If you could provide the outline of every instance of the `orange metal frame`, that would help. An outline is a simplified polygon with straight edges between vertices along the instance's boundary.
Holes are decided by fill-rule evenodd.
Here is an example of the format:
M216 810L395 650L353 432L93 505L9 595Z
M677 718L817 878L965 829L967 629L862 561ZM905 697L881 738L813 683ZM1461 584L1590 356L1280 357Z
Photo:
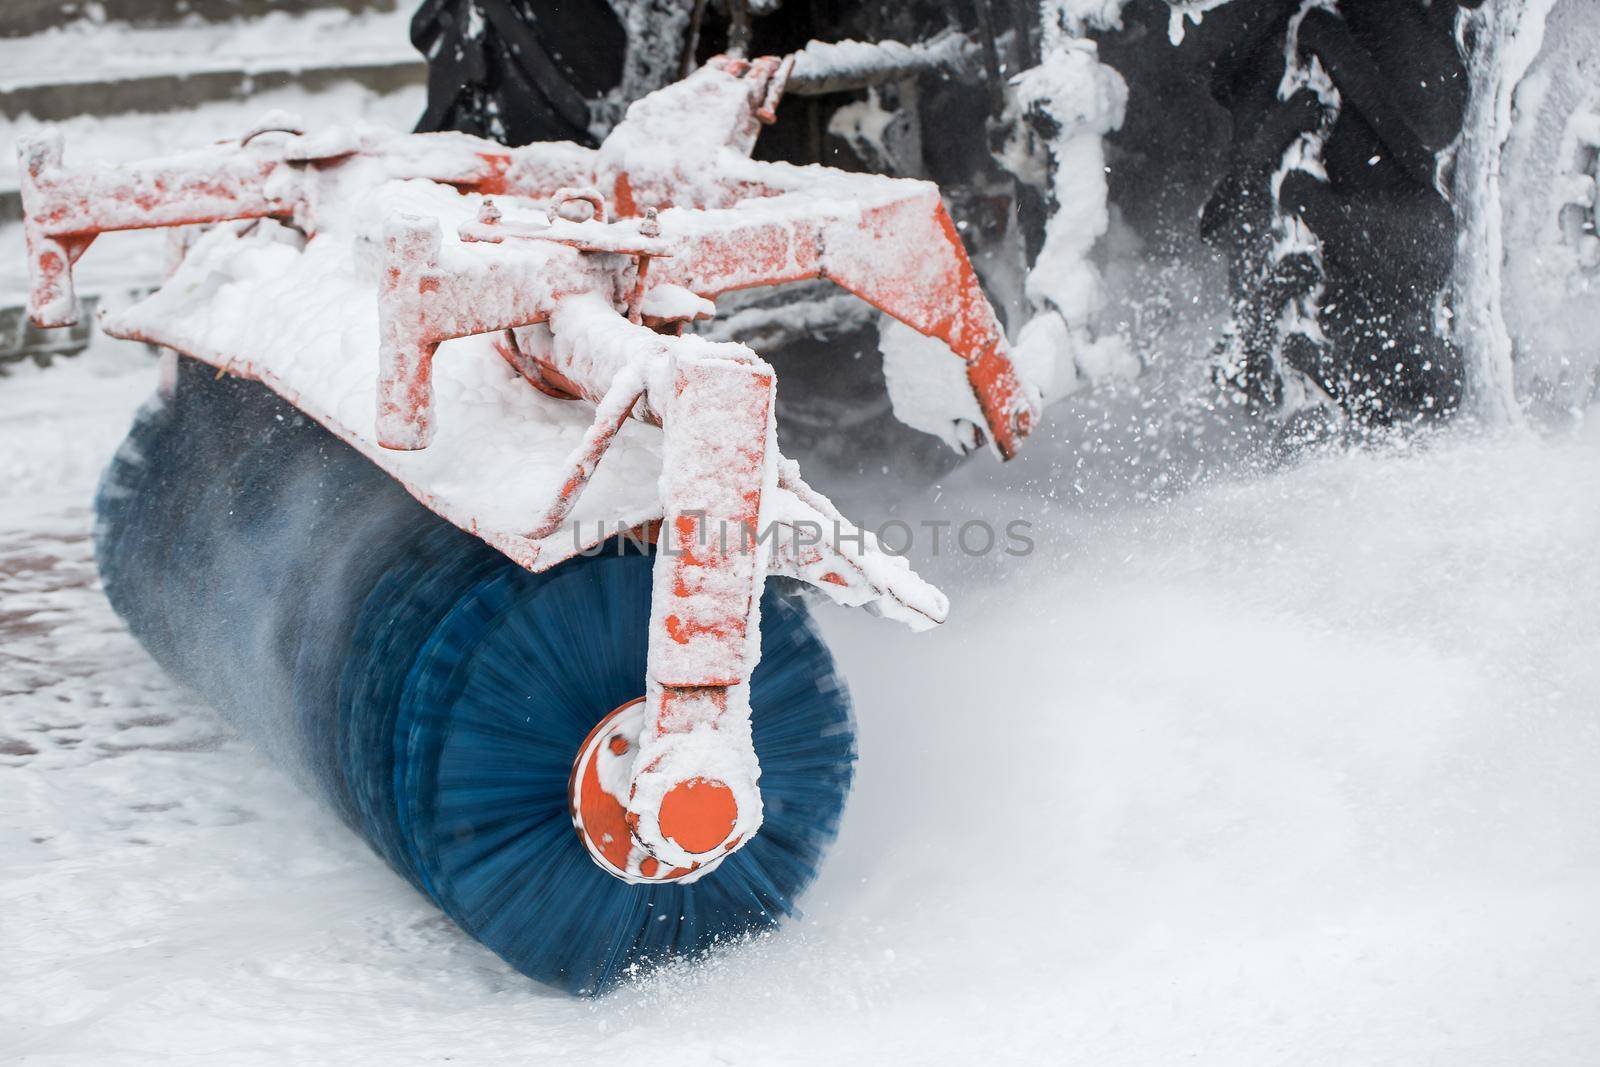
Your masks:
M705 737L722 736L725 754L748 744L747 684L760 653L753 620L769 564L759 529L765 496L783 480L804 489L774 446L775 374L749 349L678 336L684 321L640 314L647 293L671 285L707 300L737 289L825 277L923 334L940 339L962 361L989 439L1003 458L1013 456L1036 419L1033 400L1013 371L1005 336L939 194L930 183L753 162L747 156L762 121L770 121L788 65L769 56L751 63L723 58L641 102L598 151L541 144L513 150L458 135L417 135L372 143L292 139L288 148L242 142L150 164L73 171L63 166L58 140L36 139L24 151L23 185L34 319L45 326L69 323L75 312L70 268L97 234L111 230L276 216L314 227L316 175L355 157L377 159L390 177L424 177L472 192L514 195L554 204L558 218L507 220L488 202L447 256L437 221L395 217L384 228L386 269L379 287L378 444L391 449L426 449L433 435L432 360L441 342L466 335L498 334L501 353L536 389L595 403L596 417L547 512L530 520L530 537L559 528L626 419L643 418L664 428L661 494L665 547L656 562L644 728L623 807L630 845L664 878L704 869L748 838L760 821L755 758L711 760ZM615 814L592 795L574 767L574 814L596 855L618 868ZM522 347L512 330L540 323L573 342L542 351ZM673 114L693 114L705 143L688 140ZM629 877L652 877L635 861ZM847 582L834 570L820 580Z

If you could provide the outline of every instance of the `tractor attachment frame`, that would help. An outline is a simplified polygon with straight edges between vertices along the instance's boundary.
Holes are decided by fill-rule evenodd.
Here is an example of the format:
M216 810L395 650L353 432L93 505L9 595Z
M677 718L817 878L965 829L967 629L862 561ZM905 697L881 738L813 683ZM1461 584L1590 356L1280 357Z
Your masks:
M423 503L532 570L544 570L626 528L658 530L647 673L640 699L607 715L573 763L572 818L596 862L624 880L696 879L758 831L762 813L747 691L760 651L758 610L764 579L775 572L807 581L841 603L870 606L919 628L944 621L948 601L807 485L776 445L774 369L749 348L685 332L731 290L826 278L951 350L984 423L963 435L1012 457L1037 419L1037 393L1015 376L1004 335L935 186L924 182L752 161L748 154L793 73L793 58L719 59L636 103L599 149L550 143L512 149L465 135L333 130L311 136L286 116L272 116L241 140L147 163L68 167L58 137L36 136L20 146L33 319L41 325L66 326L76 319L72 266L102 232L215 223L157 294L102 322L107 332L173 348L269 385L395 476ZM333 301L349 320L276 339L255 302L285 304L284 315ZM250 295L228 317L208 303L221 291ZM457 375L441 395L435 369Z

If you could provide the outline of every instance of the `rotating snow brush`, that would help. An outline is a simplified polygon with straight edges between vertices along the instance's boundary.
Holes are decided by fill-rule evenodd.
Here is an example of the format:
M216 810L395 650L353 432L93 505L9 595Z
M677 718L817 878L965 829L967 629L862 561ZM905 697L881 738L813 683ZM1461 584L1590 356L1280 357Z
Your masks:
M846 690L801 598L775 584L762 596L763 655L750 683L752 743L761 762L765 820L757 837L698 880L628 883L598 865L573 825L570 783L576 754L609 710L638 701L645 676L654 550L625 542L534 575L431 513L365 460L257 384L224 378L185 360L179 398L147 407L104 479L98 503L97 548L107 593L134 633L159 660L320 794L383 858L461 926L520 971L575 993L597 994L649 962L689 955L768 927L791 913L836 831L852 776L855 734Z

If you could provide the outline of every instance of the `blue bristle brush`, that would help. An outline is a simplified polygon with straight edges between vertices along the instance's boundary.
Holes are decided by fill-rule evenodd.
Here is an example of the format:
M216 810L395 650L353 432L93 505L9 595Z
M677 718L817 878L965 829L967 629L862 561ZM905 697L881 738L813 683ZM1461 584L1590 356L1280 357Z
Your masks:
M697 882L628 885L597 867L574 831L568 809L568 777L580 744L603 715L643 693L653 555L626 542L532 575L415 503L398 484L257 384L214 377L185 360L176 398L147 406L101 484L97 549L107 593L132 630L170 672L197 690L326 800L389 863L464 929L526 975L574 993L597 994L658 962L695 955L790 916L835 834L853 774L854 730L848 696L802 599L771 582L762 602L762 656L749 692L766 820L754 839Z

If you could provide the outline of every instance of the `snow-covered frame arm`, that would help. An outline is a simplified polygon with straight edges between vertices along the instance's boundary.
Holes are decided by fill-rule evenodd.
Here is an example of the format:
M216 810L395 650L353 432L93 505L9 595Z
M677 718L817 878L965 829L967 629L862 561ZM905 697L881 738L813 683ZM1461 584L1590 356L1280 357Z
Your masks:
M25 236L30 278L29 315L38 326L64 327L77 321L77 306L71 268L100 232L290 214L292 207L274 199L267 191L272 176L282 161L280 154L233 145L221 146L140 164L113 167L108 165L70 170L63 166L63 143L58 131L51 130L21 138L18 147Z
M100 233L260 218L292 218L309 234L317 230L318 185L351 167L373 165L375 178L425 178L475 192L545 195L592 172L594 152L576 145L560 144L511 149L483 139L455 133L396 135L335 128L320 136L302 136L292 116L278 116L239 140L137 163L66 165L60 130L48 129L18 138L20 187L30 283L29 316L39 327L65 327L78 321L72 267Z
M656 268L662 276L708 299L729 290L826 277L922 334L939 340L962 362L988 438L1003 458L1013 457L1038 418L1038 392L1017 377L1006 338L935 185L927 182L755 161L747 157L789 65L769 56L749 62L721 57L685 79L636 102L598 151L595 181L624 217L657 209L666 234L679 230L685 238L685 253ZM690 219L671 209L696 212Z

